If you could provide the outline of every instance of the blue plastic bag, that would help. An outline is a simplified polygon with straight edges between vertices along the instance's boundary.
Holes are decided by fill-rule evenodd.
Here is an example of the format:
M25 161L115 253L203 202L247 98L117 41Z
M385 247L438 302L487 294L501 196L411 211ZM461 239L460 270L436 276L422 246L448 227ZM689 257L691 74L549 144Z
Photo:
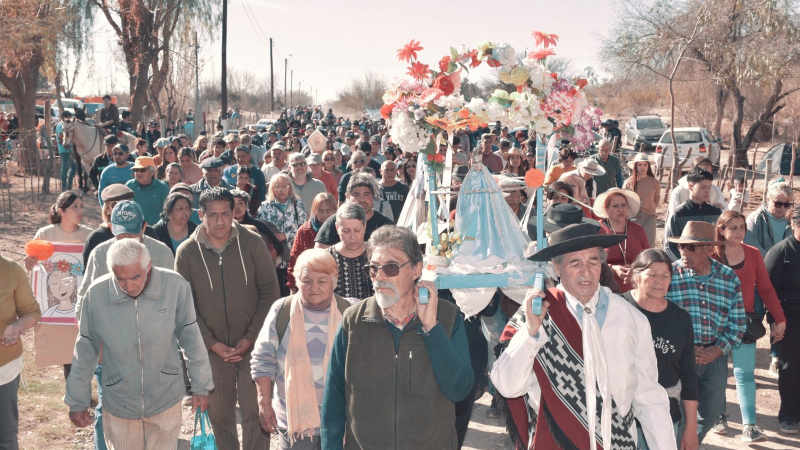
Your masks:
M195 421L193 435L190 442L190 446L191 450L217 450L215 438L212 432L209 418L207 412L201 412L198 406L195 416ZM197 436L197 429L198 419L200 423L201 434ZM208 431L206 431L206 426L208 426Z

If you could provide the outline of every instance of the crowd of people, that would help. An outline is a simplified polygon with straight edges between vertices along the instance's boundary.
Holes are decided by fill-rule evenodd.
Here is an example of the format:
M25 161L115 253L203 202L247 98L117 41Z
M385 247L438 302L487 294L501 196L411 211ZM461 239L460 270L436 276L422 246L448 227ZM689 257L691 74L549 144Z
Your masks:
M316 108L292 108L262 132L256 127L198 135L194 142L181 135L155 138L154 124L130 149L110 133L88 173L101 207L103 223L93 230L83 224L84 196L72 188L72 172L61 173L63 190L34 239L84 244L82 278L74 307L79 326L72 364L64 366L69 417L77 427L94 426L95 448L175 448L180 430L182 405L208 412L218 449L267 449L272 434L280 449L395 448L461 448L476 398L492 393L491 417L505 414L517 448L586 448L597 443L616 449L697 449L708 432L729 433L725 404L728 356L732 357L745 443L767 439L756 422L755 341L766 334L762 320L766 314L781 399L780 432L797 434L800 406L800 213L787 183L772 183L764 206L744 217L749 196L741 181L730 187L730 200L714 185L711 162L701 156L672 193L661 250L655 248L661 186L646 152L622 163L612 148L617 140L600 139L597 153L582 159L565 143L545 175L544 214L549 246L533 254L532 260L552 263L553 276L520 303L498 291L477 318L464 317L449 292L420 279L424 265L419 235L398 223L408 207L419 170L418 155L395 146L382 119L350 120ZM490 171L504 191L510 213L522 223L535 196L518 180L534 167L536 138L497 123L477 132L456 131L437 144L443 154L453 149L452 212L461 199L457 192L470 167ZM14 448L18 419L16 401L22 357L21 335L41 318L25 273L40 261L27 256L22 267L0 256L0 322L5 330L0 355L0 448ZM327 137L324 150L313 150L306 141L316 131ZM92 377L97 380L99 403L90 415ZM536 220L528 221L526 232L536 239ZM544 301L540 314L531 307L537 296ZM429 290L428 302L420 301L420 288Z

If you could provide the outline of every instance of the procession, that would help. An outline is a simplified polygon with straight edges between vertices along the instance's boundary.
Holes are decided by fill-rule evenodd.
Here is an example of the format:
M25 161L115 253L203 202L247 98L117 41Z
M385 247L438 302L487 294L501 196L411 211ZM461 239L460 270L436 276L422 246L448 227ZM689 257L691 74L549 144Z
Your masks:
M12 50L0 50L0 183L2 222L0 256L0 450L35 448L252 450L361 449L646 449L797 448L800 417L800 209L794 184L798 137L793 119L800 87L791 75L800 59L783 60L790 72L770 66L763 80L779 80L772 95L751 79L739 88L691 65L720 55L705 52L725 5L714 0L692 2L663 61L654 62L652 37L645 28L613 29L600 54L617 66L604 75L571 69L556 53L570 53L577 30L531 19L512 40L493 26L479 32L482 41L463 43L457 27L443 35L394 28L383 52L396 68L366 96L348 87L329 100L296 88L292 69L288 103L285 56L282 99L273 80L254 104L225 79L229 8L249 14L258 2L221 5L223 86L201 102L197 33L191 46L194 67L183 89L172 78L161 84L155 59L144 90L131 75L130 94L110 87L85 96L67 95L60 67L40 71L54 83L22 95L25 64L12 63ZM692 98L672 92L692 75L724 88L717 123L685 113ZM662 95L654 104L643 93L623 109L621 91L609 89L614 74L644 67ZM765 11L749 4L744 16L774 26L776 11L786 11L773 39L796 49L800 18L792 7ZM106 1L89 6L124 21L175 14L173 26L198 11L152 10L135 0L130 8L108 11ZM73 19L73 6L45 0L19 0L18 14ZM272 75L273 44L270 36L267 79ZM253 21L246 32L265 42ZM635 90L628 77L614 88ZM20 43L17 55L39 52ZM733 121L723 112L731 96Z

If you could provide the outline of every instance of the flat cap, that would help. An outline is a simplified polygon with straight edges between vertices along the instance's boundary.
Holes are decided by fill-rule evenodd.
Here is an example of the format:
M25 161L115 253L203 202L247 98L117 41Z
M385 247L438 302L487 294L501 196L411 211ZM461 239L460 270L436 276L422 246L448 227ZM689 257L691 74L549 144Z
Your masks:
M135 194L132 190L123 184L113 184L108 186L103 189L101 194L101 198L104 202L126 200L133 199Z
M204 159L200 166L201 168L206 169L221 168L224 164L223 159L216 157L212 157Z

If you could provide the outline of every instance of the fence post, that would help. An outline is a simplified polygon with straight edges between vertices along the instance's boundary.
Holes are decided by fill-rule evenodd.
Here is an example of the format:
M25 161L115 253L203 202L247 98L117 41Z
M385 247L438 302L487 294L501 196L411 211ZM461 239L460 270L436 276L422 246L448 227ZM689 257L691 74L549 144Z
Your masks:
M765 204L768 188L771 176L771 171L772 159L767 157L766 161L765 176L765 181L763 193L762 198L762 205Z

